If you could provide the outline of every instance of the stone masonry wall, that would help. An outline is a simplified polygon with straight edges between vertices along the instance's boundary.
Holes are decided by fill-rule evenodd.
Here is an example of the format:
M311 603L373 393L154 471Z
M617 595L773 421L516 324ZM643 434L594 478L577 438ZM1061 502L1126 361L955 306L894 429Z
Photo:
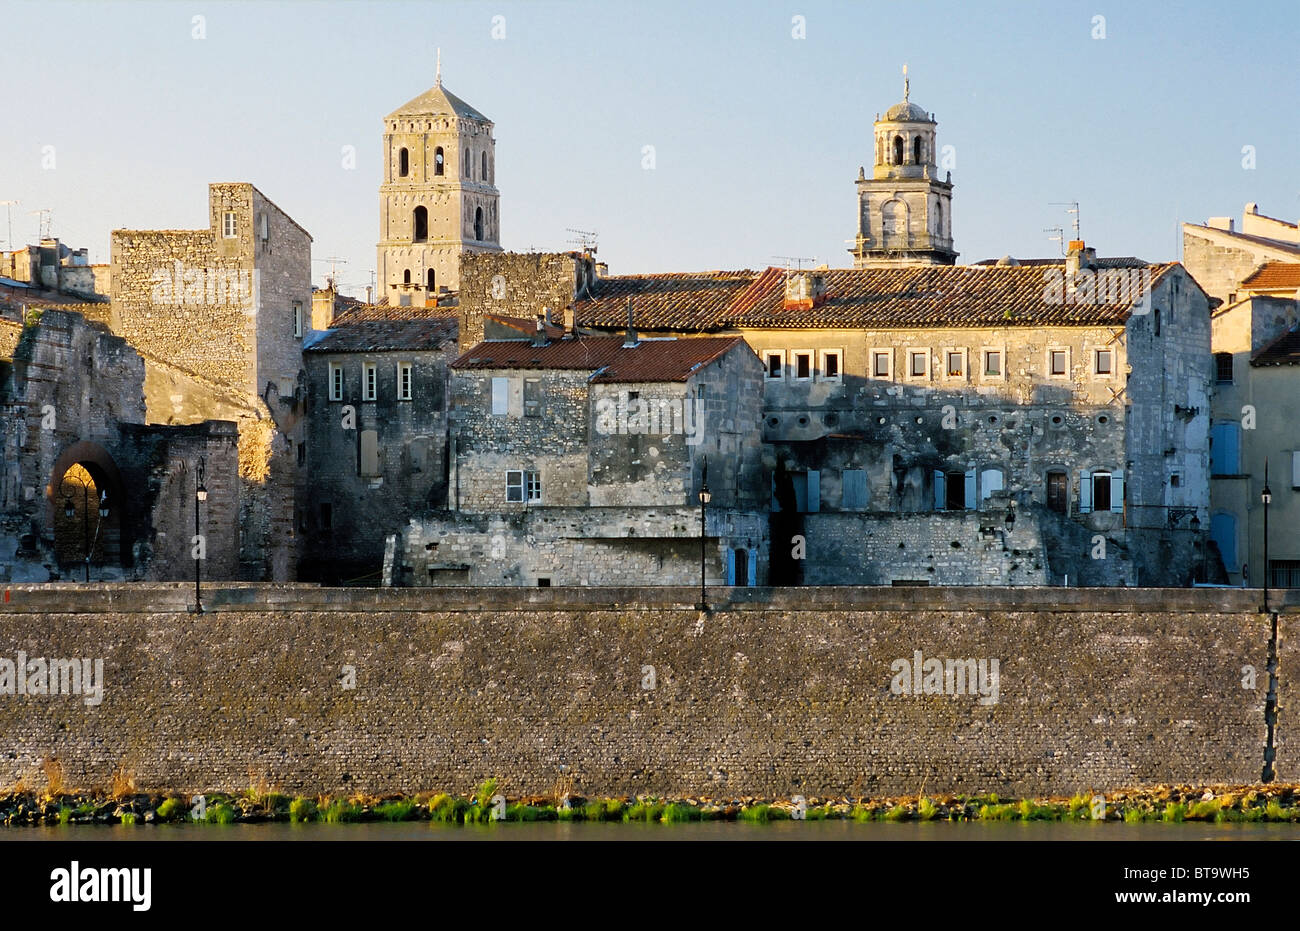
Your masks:
M15 586L0 612L0 657L102 658L105 690L97 706L76 695L0 695L0 731L12 738L0 761L0 782L42 785L42 761L56 756L72 786L107 785L118 766L133 774L140 788L239 791L261 778L288 792L468 791L484 777L498 777L506 794L547 793L562 778L582 794L835 795L977 792L1056 795L1170 782L1249 783L1259 778L1263 755L1267 623L1232 592L1066 592L1057 605L1030 590L886 590L849 597L822 589L801 589L797 601L763 589L769 606L734 604L706 615L688 608L691 590L668 590L660 606L635 607L648 592L622 592L623 607L578 606L553 588L554 607L477 593L448 604L487 603L491 608L417 608L419 592L347 593L298 601L292 592L208 592L205 616L147 608L182 601L184 591L120 597L115 613L72 607L92 593ZM895 659L910 665L917 650L926 659L999 660L997 695L892 693ZM1283 711L1279 735L1279 778L1296 779L1295 720ZM1296 652L1288 614L1283 619L1283 708ZM1242 687L1247 664L1261 673L1253 688ZM344 689L345 665L355 668L356 688Z
M573 302L580 281L591 269L580 257L569 254L526 253L465 253L460 259L460 315L459 344L463 353L483 339L483 314L490 313L531 319L549 309L556 325L564 325L564 310Z

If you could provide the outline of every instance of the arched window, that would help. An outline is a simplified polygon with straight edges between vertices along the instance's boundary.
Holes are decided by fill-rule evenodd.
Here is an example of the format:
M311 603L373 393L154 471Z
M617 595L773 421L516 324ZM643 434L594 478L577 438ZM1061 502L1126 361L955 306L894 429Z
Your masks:
M486 151L481 153L481 167L480 180L484 181L488 181L488 160Z
M943 206L942 201L936 200L935 209L935 222L934 226L935 236L943 237Z
M428 236L428 219L427 208L423 206L417 206L413 212L413 242L423 242L427 240Z
M464 149L464 175L467 180L472 180L472 167L471 154L469 148Z
M403 283L407 285L411 284L411 273L410 269L405 269L403 276Z
M885 246L889 248L900 248L905 246L907 242L907 224L905 208L902 202L894 200L885 203L881 209L881 237Z
M922 140L919 136L914 138L913 143L913 163L918 164L923 164L923 145Z
M434 159L435 176L444 176L444 151L442 147L436 147Z
M902 136L895 136L893 144L893 164L900 166L903 162L904 146Z
M431 292L435 292L436 282L436 274L433 268L427 270L427 290Z
M484 239L483 219L483 210L481 206L476 208L474 224L474 233L475 239L480 241Z
M409 152L404 146L399 153L399 176L406 177L409 173Z

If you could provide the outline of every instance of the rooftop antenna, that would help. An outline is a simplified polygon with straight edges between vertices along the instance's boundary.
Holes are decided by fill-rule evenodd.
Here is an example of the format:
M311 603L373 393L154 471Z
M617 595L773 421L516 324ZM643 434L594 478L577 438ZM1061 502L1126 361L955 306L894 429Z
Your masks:
M1053 202L1048 205L1067 207L1066 213L1073 215L1072 227L1074 238L1076 241L1081 239L1080 220L1080 206L1078 201L1070 202Z
M327 281L331 287L336 287L337 277L337 264L347 264L347 260L337 256L330 256L322 259L314 259L313 261L330 263L330 272Z
M598 233L593 231L587 231L570 228L566 228L567 232L575 234L576 238L565 240L570 244L581 246L582 252L594 255L598 252Z
M12 237L12 207L20 204L19 200L0 200L0 204L6 207L7 218L8 222L8 237L6 241L9 251L14 251L15 248Z
M29 212L29 215L35 215L40 217L39 230L39 238L44 239L49 238L52 221L52 210L49 208L42 208Z
M1062 255L1066 254L1064 234L1064 229L1059 227L1053 228L1044 228L1042 232L1049 233L1055 233L1056 235L1047 237L1049 240L1057 242L1059 246Z
M801 270L804 262L812 263L816 261L816 257L804 257L775 255L770 258L782 261L782 265L787 274L793 270Z
M437 49L436 82L436 86L441 88L441 50L439 46Z

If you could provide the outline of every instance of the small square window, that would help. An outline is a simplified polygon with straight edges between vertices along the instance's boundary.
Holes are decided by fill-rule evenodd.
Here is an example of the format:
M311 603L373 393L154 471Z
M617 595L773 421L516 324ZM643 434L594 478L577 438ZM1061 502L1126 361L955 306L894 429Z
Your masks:
M805 352L795 353L794 360L795 380L809 380L812 375L812 353Z
M842 354L840 350L825 350L822 352L821 379L831 381L840 381L842 376Z
M1109 350L1095 350L1095 373L1099 375L1108 375L1112 374L1113 361L1112 352Z
M891 375L891 364L892 354L887 351L878 350L872 352L872 376L876 378L889 378Z
M1233 354L1229 352L1220 352L1214 354L1216 378L1216 383L1223 385L1230 385L1234 382L1233 359Z
M1049 351L1049 371L1052 376L1065 376L1067 373L1067 351L1062 349L1054 349Z
M767 351L764 355L764 360L766 368L766 378L773 380L778 380L783 378L784 374L784 353L781 351Z
M928 373L928 365L929 355L927 351L916 351L914 350L909 352L909 372L912 377L925 377Z
M524 473L520 470L509 470L506 474L506 498L507 502L522 502L524 499Z
M984 358L984 375L987 377L1001 377L1002 373L1002 354L1000 350L985 350L983 354Z
M946 372L949 377L961 377L964 373L964 353L960 351L953 351L951 350L946 353Z

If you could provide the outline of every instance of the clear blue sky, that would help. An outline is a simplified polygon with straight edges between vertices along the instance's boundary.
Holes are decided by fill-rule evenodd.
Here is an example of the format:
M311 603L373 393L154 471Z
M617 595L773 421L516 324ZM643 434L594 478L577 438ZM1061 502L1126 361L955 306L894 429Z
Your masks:
M33 208L52 208L54 234L105 262L113 228L195 228L206 224L206 185L211 181L251 181L313 234L315 258L339 255L345 290L365 287L376 260L382 116L434 84L435 48L442 47L444 85L495 121L503 246L514 251L568 249L569 227L598 231L601 256L616 273L767 266L778 256L804 256L843 267L854 228L856 169L870 162L872 120L902 96L900 66L910 64L912 99L937 115L940 146L955 146L953 230L961 261L1054 253L1043 228L1069 225L1060 201L1080 200L1084 238L1103 255L1135 254L1151 260L1178 258L1178 222L1240 213L1245 201L1258 201L1262 212L1294 220L1300 214L1299 5L1292 0L1249 3L1025 2L449 2L369 3L19 2L6 6L2 71L9 107L0 136L0 199L15 199L15 240L30 241L38 233ZM642 146L655 146L657 168L642 169ZM191 38L194 15L206 16L206 39ZM344 145L356 146L356 169L340 165ZM1244 145L1255 146L1257 168L1242 168ZM42 146L54 145L55 169L42 168ZM793 16L806 20L806 39L792 38ZM1095 15L1105 16L1106 39L1093 39ZM505 17L505 39L491 36L496 15Z

